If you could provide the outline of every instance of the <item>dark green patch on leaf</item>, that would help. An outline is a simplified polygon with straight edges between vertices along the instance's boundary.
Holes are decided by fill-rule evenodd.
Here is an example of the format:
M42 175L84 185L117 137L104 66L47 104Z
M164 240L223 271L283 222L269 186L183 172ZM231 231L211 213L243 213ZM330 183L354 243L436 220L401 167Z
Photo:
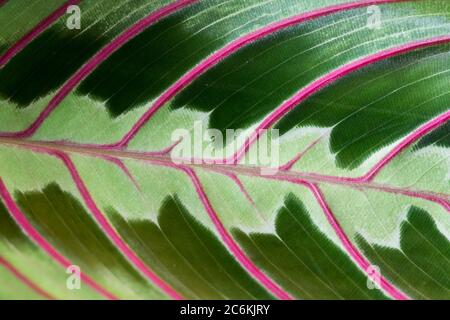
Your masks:
M19 227L14 221L1 201L0 202L0 241L5 242L9 242L15 246L15 247L20 248L24 244L28 243L29 239L25 235Z
M380 268L381 274L391 280L413 298L420 299L450 299L450 243L446 237L439 230L430 214L420 208L412 207L409 211L406 220L401 224L400 241L400 249L390 248L375 244L371 244L359 234L357 238L357 242L369 259Z
M304 299L380 299L387 298L378 290L369 290L367 286L367 278L343 250L335 244L321 232L308 216L308 212L300 200L291 194L286 199L284 205L280 210L275 222L276 234L251 233L247 234L237 228L233 232L236 238L251 258L274 279L295 296Z
M104 39L92 32L85 32L76 37L73 33L64 32L60 30L55 27L48 30L32 42L16 56L2 69L0 69L0 96L13 102L17 103L19 108L24 108L34 101L47 95L58 88L100 48L104 44Z
M126 220L119 214L111 209L110 213L111 219L123 238L127 240L146 263L152 266L157 273L187 298L196 299L271 299L272 297L253 280L242 268L219 240L216 235L198 222L186 209L176 197L168 197L160 209L157 225L149 220Z
M49 288L48 293L54 293L66 292L68 297L72 299L95 299L104 298L94 291L89 290L89 288L83 288L80 290L68 290L66 284L67 275L66 270L53 260L23 232L13 219L1 201L0 202L0 243L5 246L12 252L16 252L27 264L39 272L44 284L42 288ZM27 299L42 298L42 296L38 295L32 290L28 286L24 287L17 278L9 278L10 283L4 284L9 279L3 279L0 274L0 299L2 299L2 293L5 299L10 299L16 297L22 299ZM35 283L39 286L41 278ZM8 287L2 288L3 284ZM14 267L22 267L18 265Z
M195 65L200 57L208 54L208 48L204 48L204 44L209 43L210 39L203 32L194 35L187 32L183 23L184 15L176 13L152 26L127 43L96 69L79 87L78 92L96 98L101 101L105 101L109 112L112 116L116 117L129 110L144 103L148 103L179 78L185 72ZM182 61L182 65L176 64Z
M33 246L33 249L37 249L25 235L11 217L2 202L0 200L0 243L13 247L17 250L21 250L26 246ZM43 297L39 295L29 287L24 284L14 276L13 276L9 270L3 267L0 262L0 299L42 299ZM41 271L45 276L49 276L45 269ZM0 251L0 259L2 255Z
M294 127L318 126L323 127L332 127L330 142L332 152L334 152L339 166L349 168L357 167L371 154L402 137L426 122L447 110L450 103L450 94L447 93L450 80L450 63L449 56L450 46L444 45L414 52L377 63L345 77L332 84L298 106L276 125L282 135Z
M107 279L121 283L125 287L136 288L140 291L135 294L146 296L155 291L125 259L112 244L90 215L79 202L78 200L55 184L50 184L42 191L36 191L16 194L17 202L35 228L60 252L74 263L80 266L81 270L91 276L97 275L97 279Z
M432 145L440 146L445 147L450 147L450 122L448 122L443 125L422 138L417 144L417 148L423 148Z
M320 26L335 23L350 16L354 16L354 13L335 14L333 18L327 17L293 27L262 39L241 49L201 76L175 98L172 107L176 109L185 107L206 112L210 112L209 127L217 129L225 133L226 129L240 129L247 128L275 109L279 105L303 86L315 79L317 75L327 72L331 67L326 64L319 64L328 54L327 50L312 49L325 39L318 37L313 31ZM327 29L327 37L336 38L341 34L352 31L352 25L340 24L339 28Z

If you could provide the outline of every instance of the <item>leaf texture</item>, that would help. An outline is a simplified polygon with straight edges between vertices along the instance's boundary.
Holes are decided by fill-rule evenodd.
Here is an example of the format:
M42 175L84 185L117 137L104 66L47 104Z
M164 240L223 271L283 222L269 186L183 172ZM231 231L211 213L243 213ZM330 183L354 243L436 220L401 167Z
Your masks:
M0 299L450 299L449 89L450 5L447 0L315 0L126 0L33 1L10 0L0 4ZM275 163L250 162L247 155L257 152L263 129L278 129L279 162ZM173 133L181 128L195 136L199 124L207 133L184 162L174 161L174 151L190 142L186 136L174 141ZM68 7L75 5L80 9L80 29L67 28ZM240 132L224 145L216 143L207 128L225 135L230 128ZM81 288L73 290L69 285L71 265L80 268ZM379 12L380 25L373 27L374 11ZM213 149L216 153L205 156L204 149Z

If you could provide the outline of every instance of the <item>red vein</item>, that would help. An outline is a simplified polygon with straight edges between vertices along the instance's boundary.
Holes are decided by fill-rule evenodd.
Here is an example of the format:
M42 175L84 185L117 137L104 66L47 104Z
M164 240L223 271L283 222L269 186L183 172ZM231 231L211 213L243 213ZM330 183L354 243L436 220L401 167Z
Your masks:
M294 165L299 161L300 161L302 157L306 155L306 153L316 146L318 142L322 139L323 136L322 136L317 139L313 141L310 145L308 145L306 149L300 152L292 159L285 164L279 167L279 170L283 171L287 171L291 170Z
M111 150L118 150L118 148L110 147L114 145L112 144L106 145L102 145L86 143L74 143L67 141L48 141L49 146L53 145L57 147L64 146L69 147L73 147L91 149L110 151ZM182 140L180 139L169 146L159 151L139 152L141 154L147 156L162 156L170 154L171 152ZM14 137L3 137L0 132L0 138L9 138L14 139Z
M118 248L141 273L154 283L169 296L174 299L179 300L183 299L173 288L155 274L134 252L124 241L112 226L104 215L97 206L77 170L72 160L65 153L52 151L50 154L62 160L64 164L69 171L86 205L92 213L95 219L103 230Z
M314 195L316 199L320 205L326 216L329 222L338 236L346 250L350 255L357 263L360 267L366 273L371 265L361 253L357 249L352 243L347 236L334 215L331 210L318 186L305 181L304 185L309 188ZM379 277L381 287L392 297L398 300L409 300L409 298L403 293L382 276Z
M355 61L341 67L329 73L302 89L293 96L278 107L267 117L260 124L250 135L246 140L243 146L229 159L225 160L228 163L233 163L237 164L245 155L248 151L253 143L255 143L264 132L302 102L329 84L347 75L364 67L382 60L418 49L450 42L450 36L441 36L436 38L417 41L393 48L385 50L361 59Z
M389 163L406 148L433 130L439 127L449 121L450 117L450 110L444 113L426 123L414 131L406 137L392 150L378 162L363 176L357 179L363 181L369 181L373 180L378 173Z
M251 203L254 208L256 208L256 205L254 201L251 197L250 195L245 188L241 181L237 176L236 174L226 171L221 171L219 172L227 176L238 186L240 190L248 201Z
M0 68L7 64L10 60L22 50L31 42L62 16L66 13L66 11L69 6L78 4L82 0L69 0L57 9L33 28L33 29L20 39L3 54L0 58Z
M197 193L209 216L219 233L222 239L236 259L240 262L249 273L278 298L284 300L292 300L292 297L269 278L247 257L225 228L216 212L214 210L202 186L200 181L195 173L192 169L185 167L180 168L188 175L195 187Z
M14 201L2 179L0 177L0 195L14 220L34 241L42 249L59 264L66 268L73 265L67 258L62 255L39 233L26 218ZM88 276L81 272L81 278L83 282L105 297L112 300L116 300L116 297L98 284Z
M40 287L30 279L23 274L18 270L9 262L4 258L0 256L0 265L4 266L9 272L13 274L16 278L35 292L40 295L46 299L50 300L54 300L55 298Z
M434 202L440 205L449 212L450 212L450 202L443 199L439 197L438 196L425 194L413 191L406 190L402 190L394 189L395 193L402 194L408 196L422 199ZM384 187L380 190L383 190L387 192L393 192L391 191L393 190L388 187Z
M105 160L112 163L118 167L128 178L133 184L138 191L141 192L141 189L135 178L133 176L126 165L125 165L123 161L115 157L107 155L101 155L100 157Z
M71 91L99 65L125 44L142 32L148 27L153 24L174 12L189 5L198 1L199 0L179 0L152 13L135 24L126 30L104 47L76 72L63 86L55 95L33 123L25 130L17 132L1 133L0 136L6 137L25 138L33 135L46 119Z

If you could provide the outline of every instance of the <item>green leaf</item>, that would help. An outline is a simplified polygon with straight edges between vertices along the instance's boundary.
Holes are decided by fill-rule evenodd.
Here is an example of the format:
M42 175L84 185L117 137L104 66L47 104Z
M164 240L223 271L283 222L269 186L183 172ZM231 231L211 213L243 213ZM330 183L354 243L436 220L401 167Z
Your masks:
M385 270L400 282L403 282L406 290L412 294L420 294L422 299L449 299L449 276L447 271L450 263L450 244L446 236L439 231L431 216L425 211L416 207L412 207L408 213L407 218L401 225L401 238L400 249L394 249L377 245L372 245L361 237L357 241L369 257L376 261L378 260L380 265L384 265ZM409 283L415 283L410 287Z
M172 283L186 298L197 299L224 299L228 298L247 299L266 299L271 298L244 270L234 259L217 237L210 231L197 222L186 210L177 198L168 197L164 202L160 210L157 224L149 220L126 221L119 213L114 211L112 221L124 238L135 247L137 252L141 252L144 259L148 264L160 269L161 274L165 274L168 282Z
M0 299L450 299L450 194L449 105L450 6L447 0L398 1L294 0L157 0L127 0L35 1L9 0L0 7L0 74ZM80 29L68 29L66 8L76 4L80 10ZM272 159L254 158L265 138L271 139ZM279 134L260 132L266 129L279 129ZM239 132L225 141L229 129Z
M377 290L372 291L368 289L366 277L354 264L346 254L320 231L311 221L306 210L301 202L292 195L288 195L284 205L280 210L276 219L276 234L262 234L256 233L248 235L239 230L235 231L236 237L253 259L260 261L260 265L264 269L293 293L301 297L312 299L378 299L384 296ZM269 257L278 257L277 261L271 261Z

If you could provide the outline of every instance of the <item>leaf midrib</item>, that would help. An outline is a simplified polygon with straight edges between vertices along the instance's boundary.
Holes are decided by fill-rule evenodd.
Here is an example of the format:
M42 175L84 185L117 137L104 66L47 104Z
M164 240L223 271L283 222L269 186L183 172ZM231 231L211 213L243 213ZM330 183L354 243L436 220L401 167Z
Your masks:
M126 159L143 161L151 164L178 167L187 167L193 169L201 169L212 172L233 174L293 183L304 182L337 185L354 189L368 189L391 193L402 194L406 196L410 196L414 194L420 197L434 198L450 204L450 195L448 194L395 186L380 183L372 181L357 181L350 178L295 171L281 170L269 175L265 175L261 173L263 167L238 164L239 165L229 164L185 163L178 165L174 163L169 153L163 154L125 150L115 149L102 149L91 146L87 146L73 145L62 142L31 141L12 138L4 138L0 137L0 145L7 145L32 151L42 149L83 155L100 158L111 157L119 159Z

